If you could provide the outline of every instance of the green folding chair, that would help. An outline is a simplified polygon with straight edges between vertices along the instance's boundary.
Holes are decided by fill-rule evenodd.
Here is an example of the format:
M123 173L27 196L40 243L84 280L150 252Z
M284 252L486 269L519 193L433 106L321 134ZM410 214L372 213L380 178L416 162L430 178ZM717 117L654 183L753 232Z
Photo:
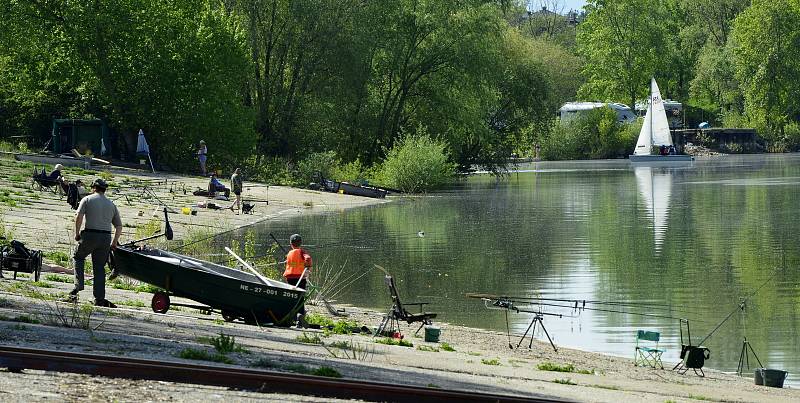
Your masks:
M661 357L665 350L659 349L658 345L660 338L660 333L651 331L638 330L637 333L634 362L634 366L649 366L655 369L658 367L664 369ZM646 345L640 345L641 342Z

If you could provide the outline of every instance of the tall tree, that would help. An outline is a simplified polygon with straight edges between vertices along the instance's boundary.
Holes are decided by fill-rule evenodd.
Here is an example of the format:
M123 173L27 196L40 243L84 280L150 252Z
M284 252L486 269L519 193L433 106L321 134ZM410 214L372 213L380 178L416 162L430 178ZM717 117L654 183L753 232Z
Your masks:
M797 29L800 24L800 0L755 0L751 6L736 18L731 38L736 42L734 46L736 77L742 85L747 113L756 124L766 129L766 135L776 140L782 140L786 124L800 118L800 42L800 33Z
M578 26L577 44L579 52L586 60L585 76L588 82L580 89L580 95L585 98L612 100L625 100L632 108L637 98L647 94L648 80L663 66L666 34L663 22L667 19L667 13L663 2L656 0L590 0L585 8L587 12L586 20Z

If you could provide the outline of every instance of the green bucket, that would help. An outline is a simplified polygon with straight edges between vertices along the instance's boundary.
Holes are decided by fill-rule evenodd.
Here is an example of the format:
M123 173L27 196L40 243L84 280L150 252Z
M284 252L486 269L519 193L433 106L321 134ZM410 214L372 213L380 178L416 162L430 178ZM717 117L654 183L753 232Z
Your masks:
M425 342L438 342L440 337L441 331L440 327L434 326L425 326L425 334L424 338Z
M754 380L756 385L762 385L772 387L782 388L784 381L788 375L787 371L773 369L761 368L756 368L755 373Z

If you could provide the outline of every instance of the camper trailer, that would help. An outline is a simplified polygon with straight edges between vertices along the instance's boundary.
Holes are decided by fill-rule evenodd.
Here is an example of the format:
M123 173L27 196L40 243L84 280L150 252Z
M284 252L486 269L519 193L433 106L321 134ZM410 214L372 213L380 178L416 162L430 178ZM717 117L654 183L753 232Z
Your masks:
M568 102L559 109L560 117L561 121L565 122L574 119L587 113L592 110L608 106L617 113L618 122L623 123L632 123L636 118L636 116L630 108L626 105L619 103L587 102Z
M664 99L663 102L670 129L679 129L684 127L683 120L683 108L682 103L668 99ZM636 115L643 117L647 110L647 103L646 102L637 102L635 106Z

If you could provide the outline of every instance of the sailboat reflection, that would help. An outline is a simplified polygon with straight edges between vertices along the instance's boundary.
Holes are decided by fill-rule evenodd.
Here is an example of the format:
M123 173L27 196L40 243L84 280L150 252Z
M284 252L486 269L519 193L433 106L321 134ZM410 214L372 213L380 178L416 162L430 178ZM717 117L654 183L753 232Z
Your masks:
M669 169L643 166L636 166L634 169L638 189L644 200L647 208L647 214L654 224L652 225L654 236L654 249L660 252L668 226L668 220L672 187L672 174Z

